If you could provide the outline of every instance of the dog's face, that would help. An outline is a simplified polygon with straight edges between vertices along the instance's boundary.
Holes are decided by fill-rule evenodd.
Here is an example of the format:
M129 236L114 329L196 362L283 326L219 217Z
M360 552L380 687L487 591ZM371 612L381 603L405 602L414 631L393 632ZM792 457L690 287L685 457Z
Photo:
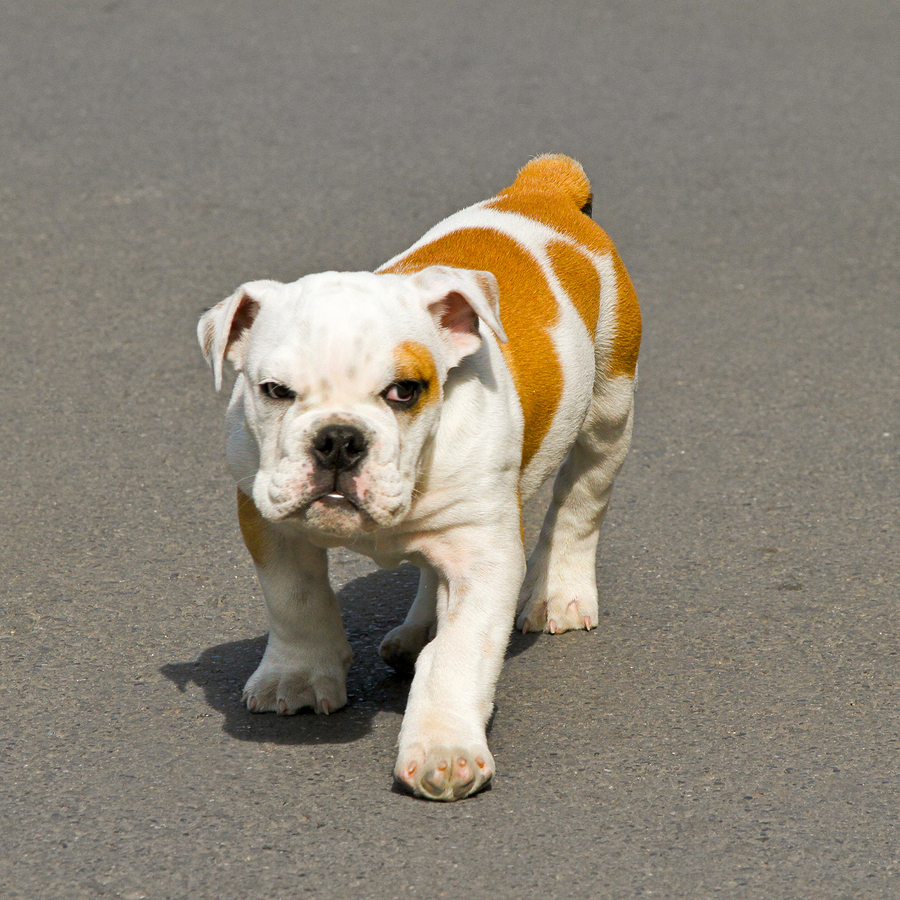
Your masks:
M327 273L309 276L291 284L249 282L203 316L197 332L219 387L223 359L227 359L239 374L229 411L230 453L240 457L240 468L255 469L251 495L262 516L273 522L291 520L307 530L344 538L399 523L410 509L419 470L437 426L447 372L480 346L479 318L504 339L497 313L497 284L491 274L434 267L409 276L365 273Z

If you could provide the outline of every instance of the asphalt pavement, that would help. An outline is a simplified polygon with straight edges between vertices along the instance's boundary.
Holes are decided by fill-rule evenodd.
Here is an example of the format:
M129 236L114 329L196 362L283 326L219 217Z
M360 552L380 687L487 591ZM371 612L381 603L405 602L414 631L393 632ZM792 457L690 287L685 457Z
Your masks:
M900 407L900 8L893 0L567 2L149 0L25 0L0 6L0 840L0 896L10 900L298 898L840 898L900 897L900 672L898 546ZM223 450L224 396L216 396L193 334L198 314L250 278L294 279L315 270L375 268L444 216L504 188L527 159L558 151L580 159L594 184L594 216L615 240L641 298L645 325L633 449L619 479L598 556L602 624L595 632L512 638L489 737L499 770L492 789L459 804L429 804L393 791L390 772L407 686L377 658L380 637L403 617L415 585L409 568L386 573L343 551L331 561L355 655L348 708L329 717L252 715L240 706L240 689L264 649L265 610L237 524ZM533 541L543 509L535 502L525 524Z

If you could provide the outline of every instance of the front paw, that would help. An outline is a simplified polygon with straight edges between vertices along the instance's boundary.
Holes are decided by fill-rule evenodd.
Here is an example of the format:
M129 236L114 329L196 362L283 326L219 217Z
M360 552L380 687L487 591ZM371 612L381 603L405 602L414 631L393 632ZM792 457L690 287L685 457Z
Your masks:
M321 655L294 653L287 659L283 653L271 652L271 646L266 652L260 665L244 686L242 700L251 712L276 712L282 715L292 715L302 708L311 707L315 712L327 714L344 706L347 702L346 676L352 657L348 648L341 654Z
M493 758L486 744L477 744L471 747L430 745L415 743L401 748L394 772L397 783L415 795L427 799L441 801L453 801L472 795L487 786L493 776L494 768Z

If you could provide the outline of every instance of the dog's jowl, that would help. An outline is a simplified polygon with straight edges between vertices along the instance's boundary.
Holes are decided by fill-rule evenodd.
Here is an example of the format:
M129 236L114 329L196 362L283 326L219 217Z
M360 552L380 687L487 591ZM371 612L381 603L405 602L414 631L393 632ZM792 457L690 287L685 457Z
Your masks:
M219 388L225 359L238 373L227 414L227 460L237 484L240 527L257 569L271 622L264 658L243 689L248 710L291 714L305 706L326 714L344 706L351 653L327 571L327 547L348 546L389 567L407 559L420 569L419 589L405 621L384 638L380 651L387 664L415 670L400 736L394 777L414 794L441 801L462 798L486 786L495 769L484 733L511 628L554 633L597 626L596 549L612 486L629 446L641 322L635 292L609 237L590 219L591 188L579 163L562 156L545 156L527 163L509 189L443 220L411 248L375 271L311 274L293 283L251 281L202 316L197 333ZM552 502L526 571L520 506L558 467Z

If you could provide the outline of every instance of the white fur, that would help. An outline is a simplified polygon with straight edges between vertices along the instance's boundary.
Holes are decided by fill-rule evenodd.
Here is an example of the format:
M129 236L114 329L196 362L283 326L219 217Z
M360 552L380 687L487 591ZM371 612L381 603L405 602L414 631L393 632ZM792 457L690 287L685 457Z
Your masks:
M389 566L407 559L422 569L419 591L405 622L385 637L381 653L392 665L415 664L415 674L400 735L395 777L420 796L452 800L475 792L490 780L494 766L484 732L526 568L520 530L520 503L565 459L539 543L532 556L520 606L519 627L556 631L597 625L595 551L613 480L631 438L631 379L606 380L597 374L614 320L617 291L611 258L592 254L566 236L528 218L477 205L440 223L412 249L461 227L487 227L517 240L542 267L561 310L552 334L563 371L563 399L546 436L527 468L522 472L523 412L499 344L507 340L498 315L496 283L490 274L435 267L411 276L328 272L285 285L262 281L248 284L203 316L197 333L220 384L223 358L239 372L227 414L227 456L239 489L252 498L264 521L266 551L257 565L271 620L269 648L243 695L251 710L290 713L305 705L327 713L346 703L344 681L350 655L328 579L324 547L345 545ZM412 341L429 349L441 384L439 400L413 416L390 408L383 399L397 347ZM550 265L547 247L551 241L574 245L591 259L603 284L595 342ZM345 500L322 498L324 477L309 449L314 436L326 424L351 425L364 435L370 450L357 470L338 476L337 485ZM461 295L481 321L476 331L447 327L445 297ZM294 399L273 401L259 390L268 381L293 390Z

